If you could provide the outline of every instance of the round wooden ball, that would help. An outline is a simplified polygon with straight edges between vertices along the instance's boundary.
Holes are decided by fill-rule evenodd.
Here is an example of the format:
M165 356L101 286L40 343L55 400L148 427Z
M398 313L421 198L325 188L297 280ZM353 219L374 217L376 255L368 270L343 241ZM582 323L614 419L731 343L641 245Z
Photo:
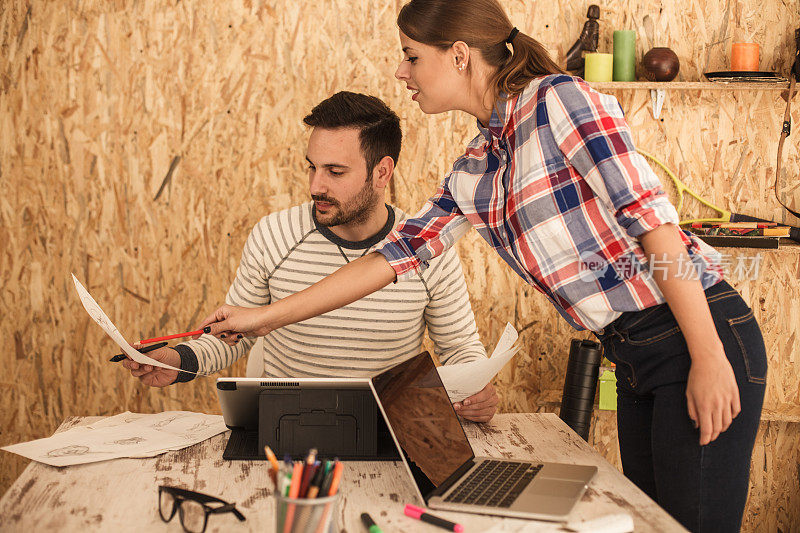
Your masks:
M655 81L671 81L677 76L680 66L679 58L670 48L662 47L656 47L648 51L643 58L643 66L646 72L648 79Z

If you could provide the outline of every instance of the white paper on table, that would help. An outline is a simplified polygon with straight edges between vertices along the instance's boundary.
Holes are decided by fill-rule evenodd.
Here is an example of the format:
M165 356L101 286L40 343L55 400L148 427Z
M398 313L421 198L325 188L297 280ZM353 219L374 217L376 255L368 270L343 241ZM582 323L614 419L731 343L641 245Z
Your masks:
M179 371L183 370L163 363L144 355L132 347L130 345L119 331L84 287L78 280L74 274L72 274L73 281L84 308L90 316L123 351L129 357L138 363L150 365ZM183 371L199 375L206 375L199 373L188 371Z
M126 412L85 426L80 426L57 433L50 437L4 447L1 449L54 466L64 466L130 457L151 457L168 451L181 449L205 440L227 430L222 416L182 411L170 411L151 415L144 415Z
M438 367L439 374L452 402L458 402L482 390L517 352L520 348L514 345L518 339L518 333L511 324L508 322L494 350L488 359L480 359L466 363L450 365L445 365Z

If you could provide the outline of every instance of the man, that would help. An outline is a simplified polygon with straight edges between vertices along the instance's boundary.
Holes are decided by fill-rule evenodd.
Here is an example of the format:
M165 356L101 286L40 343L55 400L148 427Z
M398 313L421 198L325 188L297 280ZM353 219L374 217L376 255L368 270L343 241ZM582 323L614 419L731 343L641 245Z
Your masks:
M303 122L313 128L307 146L309 190L313 201L261 218L246 242L237 274L225 301L231 305L251 307L263 306L306 288L345 264L372 251L406 214L385 203L385 194L399 156L402 135L397 115L378 98L343 91L318 104ZM271 332L256 344L256 338L236 338L233 347L210 335L151 352L148 356L186 371L217 372L244 356L254 347L262 352L250 355L263 358L263 377L370 377L420 352L426 325L436 353L443 365L461 363L487 357L477 332L459 259L453 249L433 261L423 274L395 284L339 310ZM454 405L461 417L480 422L491 420L499 400L491 384L475 395ZM193 374L144 365L126 359L124 365L145 384L160 387L193 379Z

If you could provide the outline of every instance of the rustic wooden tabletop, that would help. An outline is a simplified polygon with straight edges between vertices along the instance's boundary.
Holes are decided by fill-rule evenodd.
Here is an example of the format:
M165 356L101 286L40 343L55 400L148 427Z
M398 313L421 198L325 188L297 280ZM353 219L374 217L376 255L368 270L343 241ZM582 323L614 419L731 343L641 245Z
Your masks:
M249 530L274 531L274 504L265 461L223 461L222 455L228 436L227 432L194 446L148 459L123 459L59 468L32 462L0 500L0 531L127 531L182 531L177 515L168 525L162 522L158 514L157 487L162 484L174 485L214 495L235 503L247 520L239 523L231 514L210 515L206 531ZM575 518L591 518L624 511L633 517L636 531L685 531L681 526L553 414L500 414L488 424L464 424L475 455L543 461L553 461L597 465L600 471L572 513ZM341 504L337 512L338 529L354 533L365 530L360 520L361 513L368 512L386 533L415 531L435 533L445 530L404 516L403 509L406 502L420 505L408 474L401 462L346 462L341 490ZM502 518L462 513L436 511L435 514L464 525L467 532L565 532L558 523ZM93 421L96 417L74 417L64 422L59 430Z

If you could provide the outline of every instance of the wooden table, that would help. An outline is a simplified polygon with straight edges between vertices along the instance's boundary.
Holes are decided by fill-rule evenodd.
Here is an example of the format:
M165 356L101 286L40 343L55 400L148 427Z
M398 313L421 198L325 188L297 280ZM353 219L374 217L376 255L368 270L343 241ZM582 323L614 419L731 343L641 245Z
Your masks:
M157 505L157 486L161 484L175 485L221 497L236 504L248 520L240 523L230 514L210 516L207 531L249 530L274 531L274 504L265 461L224 461L221 456L228 438L226 433L185 449L146 459L124 459L60 468L32 462L0 500L0 531L75 531L100 530L118 533L126 531L182 531L177 515L168 525L160 520ZM598 465L600 471L572 513L577 518L591 518L612 513L626 512L634 516L635 531L685 531L681 526L553 414L501 414L485 425L467 423L465 428L476 455ZM350 533L365 531L359 519L362 512L369 512L385 533L414 531L440 533L445 530L405 517L402 510L406 503L422 504L415 497L411 480L401 462L347 462L341 489L342 503L339 509L339 527ZM563 531L558 523L501 518L463 513L435 512L441 516L462 524L468 532L516 532ZM96 417L70 418L58 430L95 421Z

